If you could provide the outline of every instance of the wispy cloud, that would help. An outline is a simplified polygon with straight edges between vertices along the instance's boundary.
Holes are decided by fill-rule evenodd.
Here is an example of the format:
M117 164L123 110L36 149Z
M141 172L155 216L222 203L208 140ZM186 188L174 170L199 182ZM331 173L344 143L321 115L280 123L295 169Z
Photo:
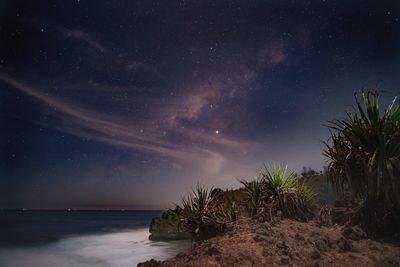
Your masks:
M48 89L16 76L0 73L0 79L20 91L38 100L45 106L50 108L50 114L59 121L46 125L65 132L111 145L154 154L165 159L172 159L171 163L184 162L194 165L202 165L207 171L216 173L231 160L237 155L253 151L256 144L243 139L232 138L230 134L223 131L226 121L237 118L214 113L215 107L236 98L246 97L252 83L257 77L259 68L266 64L276 65L285 63L289 56L285 47L278 42L266 45L242 55L225 55L221 61L215 64L200 66L201 74L181 77L173 89L166 85L160 87L160 81L167 80L168 76L160 73L154 65L115 54L90 34L80 29L70 29L60 26L56 26L57 33L87 45L103 54L88 53L90 62L101 62L105 64L93 64L93 68L106 65L108 68L104 70L99 67L95 77L90 76L80 80L60 82L61 91L55 94L47 93ZM123 83L109 84L98 78L104 72L108 75L112 73L119 76L136 74L140 81L134 79ZM113 103L102 110L84 104L91 101L92 93L96 95L102 103ZM123 115L105 111L108 107L127 110ZM172 97L164 93L175 90L176 94ZM216 129L222 130L222 134L215 134ZM254 62L256 66L249 65L249 61ZM142 105L136 109L133 104ZM203 116L209 119L201 122ZM130 94L135 99L129 99Z
M45 93L43 89L36 88L23 81L5 74L1 74L0 79L14 88L38 100L53 111L53 115L63 123L49 126L79 136L108 144L159 155L161 157L184 161L192 163L202 161L209 171L217 171L223 164L225 160L224 151L228 150L243 149L250 144L233 140L221 136L217 138L211 135L191 130L185 130L172 128L162 129L156 129L153 125L144 123L137 124L118 118L107 115L94 110L90 110L77 106ZM169 142L165 135L166 130L171 135L179 136L180 142Z
M94 38L88 33L81 30L75 29L68 29L64 27L60 26L57 27L57 28L59 32L63 34L66 37L75 39L86 43L93 48L101 52L105 52L106 48L98 41Z

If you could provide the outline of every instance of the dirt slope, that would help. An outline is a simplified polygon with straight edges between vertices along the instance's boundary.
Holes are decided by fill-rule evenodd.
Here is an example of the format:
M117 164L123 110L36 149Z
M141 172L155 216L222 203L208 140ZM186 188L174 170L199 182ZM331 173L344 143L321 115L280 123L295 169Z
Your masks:
M323 227L314 222L304 223L285 219L273 224L266 222L261 223L247 219L241 219L236 224L233 230L223 236L216 237L198 246L191 251L179 254L175 258L162 262L151 260L137 266L271 266L390 266L400 266L400 246L366 239L364 234L358 227Z

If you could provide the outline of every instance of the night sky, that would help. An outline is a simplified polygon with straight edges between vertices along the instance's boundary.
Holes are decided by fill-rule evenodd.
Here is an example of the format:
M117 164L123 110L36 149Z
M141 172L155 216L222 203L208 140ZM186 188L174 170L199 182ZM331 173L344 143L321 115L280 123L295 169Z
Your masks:
M299 173L303 165L319 170L327 163L322 155L323 141L329 137L326 121L342 117L353 103L353 91L379 87L388 98L399 92L400 78L400 1L395 1L151 1L10 1L2 0L0 7L0 208L126 208L147 209L171 207L197 182L224 188L238 187L238 179L254 177L264 164L284 163Z

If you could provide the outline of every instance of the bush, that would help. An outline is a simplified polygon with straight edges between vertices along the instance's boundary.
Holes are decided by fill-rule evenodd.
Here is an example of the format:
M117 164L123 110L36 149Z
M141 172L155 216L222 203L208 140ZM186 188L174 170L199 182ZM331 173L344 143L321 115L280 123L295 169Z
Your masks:
M237 219L237 210L234 202L232 203L225 203L222 201L223 191L211 188L210 190L197 183L197 187L189 196L182 199L183 210L181 215L184 227L191 233L193 238L195 241L204 240L224 232L227 228L227 224Z
M274 207L282 212L285 217L293 218L302 220L306 220L312 216L311 210L317 199L317 195L306 184L301 182L295 173L287 170L287 166L283 167L282 165L273 165L270 169L263 172L261 174Z
M348 113L345 119L333 121L329 126L332 131L331 142L327 142L324 153L329 159L329 180L336 188L338 192L342 192L347 186L354 195L359 204L359 211L354 218L358 218L357 222L361 224L368 233L373 234L382 233L389 230L398 232L400 227L400 107L394 98L391 104L381 113L379 109L379 93L375 91L361 94L362 102L355 93L356 112Z
M307 184L303 182L299 182L298 186L297 187L297 192L299 200L300 205L304 207L306 209L312 209L313 205L314 206L318 199L318 194L315 193Z
M287 168L280 165L273 165L273 166L260 173L259 177L251 181L240 181L244 185L244 189L247 195L246 201L249 209L253 215L258 211L262 212L268 211L271 217L279 211L281 211L286 217L304 220L310 218L312 215L312 208L317 199L317 195L306 184L301 182L295 173L287 170Z
M179 206L175 206L177 207L173 210L170 209L162 213L161 217L156 217L151 220L149 232L150 231L151 234L148 239L155 240L177 240L186 239L190 238L190 233L186 232L182 224L181 217L183 210Z
M240 182L244 187L245 197L245 201L250 212L250 213L254 215L257 211L258 208L262 206L266 199L267 195L265 190L266 190L263 180L259 177L251 181L249 181L241 180Z

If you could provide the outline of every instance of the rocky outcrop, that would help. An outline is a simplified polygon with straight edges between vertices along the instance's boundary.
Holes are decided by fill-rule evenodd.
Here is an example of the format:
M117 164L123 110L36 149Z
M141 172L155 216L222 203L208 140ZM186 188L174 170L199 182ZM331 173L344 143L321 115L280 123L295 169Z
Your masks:
M149 229L150 234L149 239L154 240L178 240L191 239L190 233L186 232L182 225L180 216L182 209L178 206L173 210L169 209L163 213L161 217L157 217L152 219Z
M183 211L181 207L177 206L172 210L170 209L164 212L161 217L157 217L152 219L149 230L151 234L148 239L155 240L179 240L192 239L192 236L189 232L185 231L182 221L182 213ZM211 205L219 205L219 203L234 203L237 205L239 212L244 212L245 205L242 205L244 198L244 194L243 190L239 189L235 190L224 190L216 188L211 192L213 200Z

